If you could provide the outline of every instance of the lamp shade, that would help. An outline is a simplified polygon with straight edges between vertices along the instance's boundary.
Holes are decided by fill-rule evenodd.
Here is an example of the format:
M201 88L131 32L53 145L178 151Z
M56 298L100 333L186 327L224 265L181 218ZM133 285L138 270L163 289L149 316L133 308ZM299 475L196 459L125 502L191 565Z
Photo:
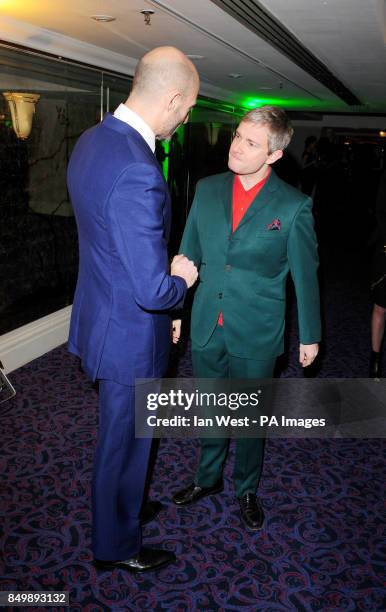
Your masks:
M13 128L16 134L19 139L26 139L29 135L31 131L33 115L35 111L35 105L38 101L40 97L40 94L25 93L19 92L4 92L3 95L8 102L11 113Z

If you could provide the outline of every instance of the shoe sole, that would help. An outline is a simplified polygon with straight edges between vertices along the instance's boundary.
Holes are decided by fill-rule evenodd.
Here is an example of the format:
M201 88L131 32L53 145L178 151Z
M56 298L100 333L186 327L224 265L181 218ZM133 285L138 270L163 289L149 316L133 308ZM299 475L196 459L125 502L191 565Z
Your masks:
M116 569L128 572L132 574L140 573L140 574L148 572L154 572L159 570L165 567L170 564L176 563L176 558L171 560L166 560L156 566L151 568L137 569L122 565L116 565L112 566L107 564L96 563L95 561L91 564L99 571L112 571Z
M264 526L264 522L261 526L254 528L252 527L247 525L243 520L242 523L247 530L253 533L255 533L262 530Z

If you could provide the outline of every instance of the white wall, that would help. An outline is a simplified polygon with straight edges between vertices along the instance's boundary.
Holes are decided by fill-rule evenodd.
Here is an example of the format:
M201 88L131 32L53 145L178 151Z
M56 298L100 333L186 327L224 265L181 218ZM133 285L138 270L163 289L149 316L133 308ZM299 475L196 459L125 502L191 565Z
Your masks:
M20 367L53 349L67 341L68 337L70 317L71 315L71 306L67 307L8 333L4 334L0 337L0 358L4 366L6 372L10 372Z

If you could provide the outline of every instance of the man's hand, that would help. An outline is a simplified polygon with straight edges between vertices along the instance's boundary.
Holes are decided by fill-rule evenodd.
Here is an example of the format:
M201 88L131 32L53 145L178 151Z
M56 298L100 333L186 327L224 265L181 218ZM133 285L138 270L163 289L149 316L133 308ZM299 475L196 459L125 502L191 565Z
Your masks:
M302 367L306 367L312 364L318 353L319 347L318 343L306 345L300 343L299 350L299 361Z
M174 344L177 344L180 338L181 332L181 319L177 319L179 320L174 320L172 324L172 340Z
M196 281L198 276L198 271L194 263L182 254L181 254L174 257L171 264L171 275L179 276L183 278L187 284L189 289Z

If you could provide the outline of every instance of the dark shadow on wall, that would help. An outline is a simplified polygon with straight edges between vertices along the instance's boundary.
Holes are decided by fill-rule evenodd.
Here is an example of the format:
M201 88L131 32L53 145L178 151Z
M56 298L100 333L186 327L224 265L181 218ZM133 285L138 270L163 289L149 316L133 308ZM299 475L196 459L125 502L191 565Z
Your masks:
M59 216L52 214L38 214L29 207L29 157L28 142L17 139L10 125L0 122L0 254L0 335L5 333L57 310L71 303L75 285L78 262L77 234L74 216Z

